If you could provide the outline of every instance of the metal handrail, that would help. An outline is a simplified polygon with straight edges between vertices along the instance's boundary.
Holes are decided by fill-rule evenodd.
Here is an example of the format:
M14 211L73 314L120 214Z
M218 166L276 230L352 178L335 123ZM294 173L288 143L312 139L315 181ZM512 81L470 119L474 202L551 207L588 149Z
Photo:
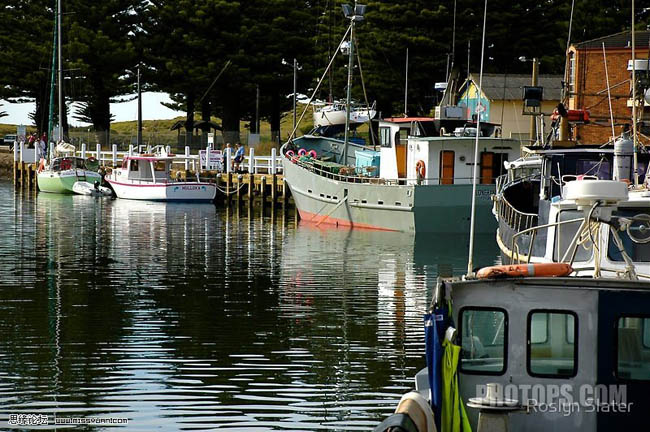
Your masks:
M538 216L537 214L521 212L512 206L502 194L498 194L495 202L498 216L506 222L510 227L518 232L522 230L522 223L524 230L533 227L537 222Z
M396 186L403 185L407 182L440 181L442 178L435 177L419 178L406 177L402 178L389 178L352 175L345 175L329 172L317 167L313 164L298 160L297 158L293 159L291 157L284 155L283 157L289 162L322 176L336 180L357 183L364 183L375 184L380 183L384 185L394 185ZM454 177L453 181L462 180L472 181L472 177ZM481 183L483 185L493 185L491 184Z

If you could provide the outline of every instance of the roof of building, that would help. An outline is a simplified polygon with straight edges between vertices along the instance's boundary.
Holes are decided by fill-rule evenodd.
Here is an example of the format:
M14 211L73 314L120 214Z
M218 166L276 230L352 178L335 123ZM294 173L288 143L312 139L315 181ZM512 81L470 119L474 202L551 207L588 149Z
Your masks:
M578 49L589 49L593 48L602 49L602 44L604 43L606 48L631 48L631 31L624 31L622 32L578 43L572 44ZM650 31L635 31L635 44L637 48L648 48L650 36Z
M523 86L531 86L531 75L521 74L488 74L484 73L482 83L482 91L489 100L521 100L523 96ZM543 96L545 100L561 100L562 84L563 77L560 75L539 75L538 80L538 85L544 88ZM470 78L478 87L479 79L478 74L470 74Z

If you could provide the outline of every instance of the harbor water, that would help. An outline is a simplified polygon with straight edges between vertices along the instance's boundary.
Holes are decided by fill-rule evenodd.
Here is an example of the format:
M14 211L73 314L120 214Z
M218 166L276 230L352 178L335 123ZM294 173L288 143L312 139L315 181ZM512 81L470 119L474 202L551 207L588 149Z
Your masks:
M0 429L6 429L11 414L40 414L53 417L111 417L128 419L128 430L370 430L392 411L402 394L413 386L413 376L424 365L422 314L426 311L437 276L466 272L468 238L445 235L421 237L389 232L343 230L299 224L292 213L217 207L211 204L166 204L48 194L16 194L10 182L0 183ZM475 265L491 265L498 257L493 234L477 238Z

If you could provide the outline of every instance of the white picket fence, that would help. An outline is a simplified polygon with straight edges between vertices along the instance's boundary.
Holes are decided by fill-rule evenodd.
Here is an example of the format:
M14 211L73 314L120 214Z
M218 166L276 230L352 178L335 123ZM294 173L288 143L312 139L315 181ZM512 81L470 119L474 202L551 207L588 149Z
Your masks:
M113 145L111 150L103 150L98 143L93 151L87 148L86 144L82 144L81 149L76 151L75 155L83 158L94 157L104 166L110 165L114 167L120 165L125 156L146 153L151 153L152 149L146 146L129 146L129 151L117 151L117 145ZM222 156L222 164L210 165L210 158L206 157L205 164L201 164L200 154L191 154L189 146L185 146L184 155L175 155L176 159L173 163L178 169L181 164L185 170L199 171L212 170L227 172L233 171L233 157L231 148L226 148ZM277 149L273 148L270 156L255 156L252 146L240 165L238 170L255 174L260 173L279 174L283 172L281 156L277 156ZM14 143L14 160L29 163L37 162L40 156L34 148L29 149L22 143ZM214 150L208 147L204 151L206 155L210 155ZM171 153L167 146L167 154Z

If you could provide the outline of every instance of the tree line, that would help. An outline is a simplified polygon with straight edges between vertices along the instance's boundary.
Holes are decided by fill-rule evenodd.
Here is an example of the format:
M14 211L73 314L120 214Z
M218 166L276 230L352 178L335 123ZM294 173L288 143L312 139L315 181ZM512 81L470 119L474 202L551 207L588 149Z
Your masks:
M298 92L309 94L335 52L348 24L341 11L342 0L148 0L63 0L62 51L66 102L80 102L82 109L67 114L92 125L96 131L110 131L110 103L119 97L134 94L138 66L143 90L162 91L171 94L174 108L186 111L186 130L190 137L196 120L220 116L226 141L238 142L240 120L249 121L254 132L258 88L260 117L270 122L272 131L279 140L281 113L291 108L293 70L282 62L299 62ZM361 67L354 70L353 98L365 100L360 78L362 72L367 94L383 117L403 114L407 47L409 55L408 115L428 114L439 98L433 83L445 80L452 69L462 77L479 67L484 1L473 0L368 0L365 20L357 26L357 45ZM11 103L30 101L37 107L30 116L38 130L46 132L50 99L56 0L15 0L0 9L0 98ZM563 73L572 0L489 0L484 71L500 73L529 73L530 65L517 60L521 56L541 58L541 73ZM575 0L571 41L581 41L629 29L631 9L628 0ZM345 97L347 57L338 54L318 97L341 99ZM646 10L639 11L639 27L645 28Z

